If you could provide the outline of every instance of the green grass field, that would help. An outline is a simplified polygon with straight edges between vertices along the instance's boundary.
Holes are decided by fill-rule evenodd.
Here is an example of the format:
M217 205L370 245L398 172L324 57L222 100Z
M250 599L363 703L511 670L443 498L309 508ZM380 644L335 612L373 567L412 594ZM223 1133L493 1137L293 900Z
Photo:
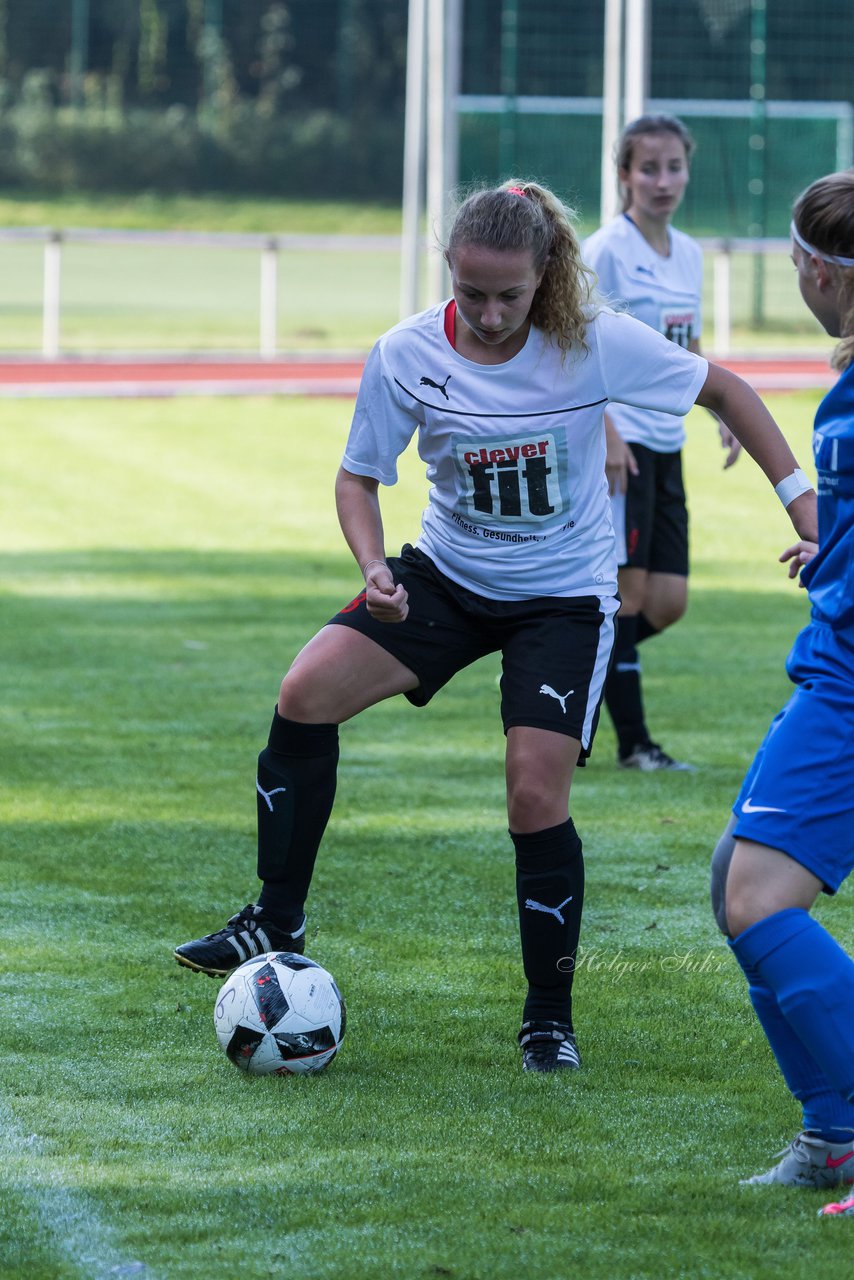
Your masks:
M260 253L255 249L172 244L84 243L70 241L63 247L61 347L68 354L135 352L259 352ZM206 198L141 196L137 199L69 197L53 200L0 197L0 228L44 227L343 235L348 234L396 236L400 230L400 210L379 206ZM399 310L399 253L374 249L282 251L279 258L279 349L285 352L367 351L380 333L397 321ZM732 343L733 351L827 351L827 339L801 302L787 254L768 255L764 281L766 324L753 325L753 258L743 253L734 257L731 275ZM37 354L41 348L43 243L0 239L0 354ZM713 347L713 271L708 263L705 282L706 347Z
M787 690L782 661L807 605L775 560L790 532L779 504L749 459L725 474L707 415L693 415L688 457L694 545L693 599L687 620L644 652L650 720L668 749L700 766L696 776L631 776L615 771L611 729L603 724L590 765L576 779L572 810L587 851L588 891L575 1005L584 1071L563 1077L524 1077L515 1043L522 998L494 660L475 665L421 713L396 700L344 727L338 801L309 902L309 953L336 975L348 1002L349 1030L338 1058L319 1078L248 1079L221 1054L212 1027L217 983L177 968L170 948L216 925L254 895L254 770L283 670L300 645L359 585L335 524L330 486L350 417L347 401L7 402L3 412L0 517L2 556L0 855L4 910L0 1074L0 1276L39 1280L129 1275L188 1280L217 1275L290 1280L517 1280L697 1280L842 1275L852 1253L851 1223L815 1218L827 1195L737 1184L768 1164L800 1127L707 906L707 861L746 765ZM389 548L414 535L425 489L416 458L408 456L398 488L384 492ZM805 464L816 395L771 400ZM818 913L849 948L854 928L850 889Z

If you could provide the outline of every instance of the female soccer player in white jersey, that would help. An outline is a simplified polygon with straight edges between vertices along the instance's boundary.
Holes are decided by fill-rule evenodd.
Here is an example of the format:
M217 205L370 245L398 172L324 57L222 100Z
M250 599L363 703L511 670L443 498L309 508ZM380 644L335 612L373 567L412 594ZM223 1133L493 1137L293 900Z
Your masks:
M833 894L854 867L854 169L817 180L795 201L792 255L803 300L830 335L843 337L833 361L843 373L817 409L813 440L818 479L819 542L801 541L781 554L808 593L812 605L809 625L799 634L787 659L787 671L796 688L787 704L773 722L747 774L712 862L712 895L716 918L748 980L750 998L789 1089L802 1107L803 1128L774 1167L745 1181L817 1188L854 1184L854 960L809 913L820 891ZM823 1212L854 1214L854 1195Z
M605 686L605 701L617 735L619 766L645 771L690 769L667 754L651 737L645 719L638 644L679 620L687 608L688 516L682 473L683 417L656 408L614 403L606 414L608 451L606 464L618 537L620 609L614 660ZM599 287L609 300L684 348L699 353L701 326L702 252L696 241L669 225L686 191L694 142L683 122L669 115L649 115L636 120L625 127L617 144L617 171L623 198L623 213L583 242L583 258L597 273ZM726 468L735 460L740 446L724 423L720 425L721 439L727 450Z
M581 843L568 813L572 774L590 750L613 639L617 597L617 568L605 470L604 406L611 401L683 414L696 400L721 414L775 485L794 473L796 459L757 396L744 383L636 321L596 304L567 211L550 192L534 183L513 183L471 195L456 213L447 248L454 298L400 323L377 342L367 362L335 491L343 533L364 576L364 589L301 650L282 683L268 744L259 757L257 784L260 896L216 933L177 948L179 963L219 976L258 952L303 946L305 900L335 791L339 725L373 704L400 694L421 707L462 668L490 652L502 652L501 711L506 734L507 806L515 859L523 963L527 986L520 1038L526 1070L551 1071L579 1066L571 1012L572 971L584 894ZM395 483L397 459L415 434L431 487L418 540L387 559L377 489ZM815 537L815 494L802 492L787 507L799 537Z

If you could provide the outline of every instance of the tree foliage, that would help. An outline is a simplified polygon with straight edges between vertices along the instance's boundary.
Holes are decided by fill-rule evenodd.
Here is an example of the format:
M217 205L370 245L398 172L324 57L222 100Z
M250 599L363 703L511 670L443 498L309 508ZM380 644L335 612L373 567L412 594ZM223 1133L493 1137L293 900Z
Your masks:
M280 109L298 93L300 108L312 108L396 111L402 104L407 10L405 0L65 0L29 0L11 22L9 0L0 0L0 72L12 97L16 97L35 70L47 79L57 106L73 102L71 80L75 4L83 4L86 22L85 62L88 99L106 98L127 108L180 106L195 110L227 83L227 99L260 102L266 114Z

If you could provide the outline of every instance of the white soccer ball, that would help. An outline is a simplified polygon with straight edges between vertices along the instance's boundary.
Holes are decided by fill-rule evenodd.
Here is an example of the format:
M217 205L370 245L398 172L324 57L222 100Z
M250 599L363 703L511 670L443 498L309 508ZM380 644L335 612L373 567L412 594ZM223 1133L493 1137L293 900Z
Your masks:
M335 1056L345 1032L346 1006L331 974L309 958L291 952L271 952L245 962L231 974L219 991L214 1008L214 1025L219 1042L228 1057L239 1069L255 1075L309 1073L322 1071Z

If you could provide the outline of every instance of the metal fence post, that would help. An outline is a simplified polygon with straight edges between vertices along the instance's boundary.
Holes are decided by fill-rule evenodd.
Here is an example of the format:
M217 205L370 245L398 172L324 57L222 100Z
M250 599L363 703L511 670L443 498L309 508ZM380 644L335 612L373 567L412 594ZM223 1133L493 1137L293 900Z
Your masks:
M278 241L274 238L270 238L262 250L260 284L260 354L267 358L274 358L277 352L278 273Z
M715 253L713 260L713 305L714 311L713 344L716 357L725 357L730 354L731 340L731 255L729 247L725 245L721 251Z
M45 244L44 257L43 296L42 353L46 359L54 359L59 356L60 346L60 293L62 232L52 230Z

